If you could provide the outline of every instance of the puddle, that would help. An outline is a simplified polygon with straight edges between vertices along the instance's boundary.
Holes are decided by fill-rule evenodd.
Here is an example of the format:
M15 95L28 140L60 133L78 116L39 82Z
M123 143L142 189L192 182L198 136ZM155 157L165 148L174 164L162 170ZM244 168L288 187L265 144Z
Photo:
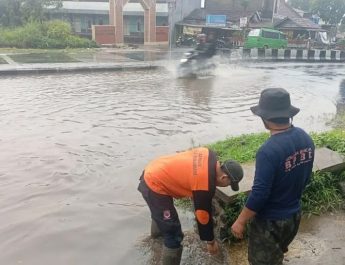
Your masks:
M9 55L9 57L13 60L18 63L63 63L80 62L64 53L60 52L49 52L47 53L39 53L21 54L17 54Z
M139 61L152 61L161 60L167 57L166 52L148 51L141 51L139 52L133 52L125 53L124 56L131 59Z

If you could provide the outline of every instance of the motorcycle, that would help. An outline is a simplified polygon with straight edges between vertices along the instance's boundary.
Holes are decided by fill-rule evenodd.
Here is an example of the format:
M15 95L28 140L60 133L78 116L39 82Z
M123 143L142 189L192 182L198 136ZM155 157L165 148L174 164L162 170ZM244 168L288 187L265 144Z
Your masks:
M197 41L192 37L187 35L183 35L181 36L177 39L175 45L176 43L176 47L186 46L191 47L193 47L197 45Z
M216 65L211 58L204 53L197 50L193 50L184 54L184 56L180 61L180 63L177 70L177 74L179 78L195 78L199 76L207 76L212 75L214 70L216 67Z

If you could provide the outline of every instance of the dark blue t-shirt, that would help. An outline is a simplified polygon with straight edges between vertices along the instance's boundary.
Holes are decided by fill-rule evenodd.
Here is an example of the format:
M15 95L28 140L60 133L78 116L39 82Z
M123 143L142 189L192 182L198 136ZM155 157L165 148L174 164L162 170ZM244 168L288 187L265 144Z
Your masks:
M256 167L253 187L245 206L256 213L258 218L273 220L287 219L300 210L300 200L302 193L310 179L313 165L315 148L312 140L310 136L300 128L292 127L289 130L272 136L261 146L256 155Z

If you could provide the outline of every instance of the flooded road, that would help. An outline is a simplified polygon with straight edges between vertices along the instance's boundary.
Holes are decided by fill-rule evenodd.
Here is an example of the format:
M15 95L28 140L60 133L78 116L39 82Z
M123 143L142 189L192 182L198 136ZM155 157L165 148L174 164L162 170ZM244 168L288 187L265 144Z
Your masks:
M142 264L147 256L136 247L148 234L150 217L148 210L136 188L139 175L147 162L158 155L171 153L180 150L221 140L227 136L264 131L261 121L249 111L249 107L257 103L261 89L269 87L285 87L291 94L293 104L302 109L293 122L309 131L320 131L328 129L328 125L339 109L340 95L344 95L341 84L345 77L345 66L338 64L264 64L220 66L215 77L192 80L176 79L172 70L157 70L128 72L80 73L26 76L0 76L0 124L1 128L0 141L1 152L0 159L0 264L44 264L123 265ZM192 216L182 213L184 229L192 229Z

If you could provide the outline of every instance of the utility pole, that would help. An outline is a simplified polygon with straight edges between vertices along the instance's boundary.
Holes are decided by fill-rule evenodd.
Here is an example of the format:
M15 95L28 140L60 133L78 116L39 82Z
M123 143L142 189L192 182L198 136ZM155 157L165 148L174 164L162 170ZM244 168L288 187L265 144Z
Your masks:
M176 0L168 0L167 3L168 3L169 23L169 56L169 60L171 60L172 44L174 37L173 39L174 27L174 14L176 7Z

